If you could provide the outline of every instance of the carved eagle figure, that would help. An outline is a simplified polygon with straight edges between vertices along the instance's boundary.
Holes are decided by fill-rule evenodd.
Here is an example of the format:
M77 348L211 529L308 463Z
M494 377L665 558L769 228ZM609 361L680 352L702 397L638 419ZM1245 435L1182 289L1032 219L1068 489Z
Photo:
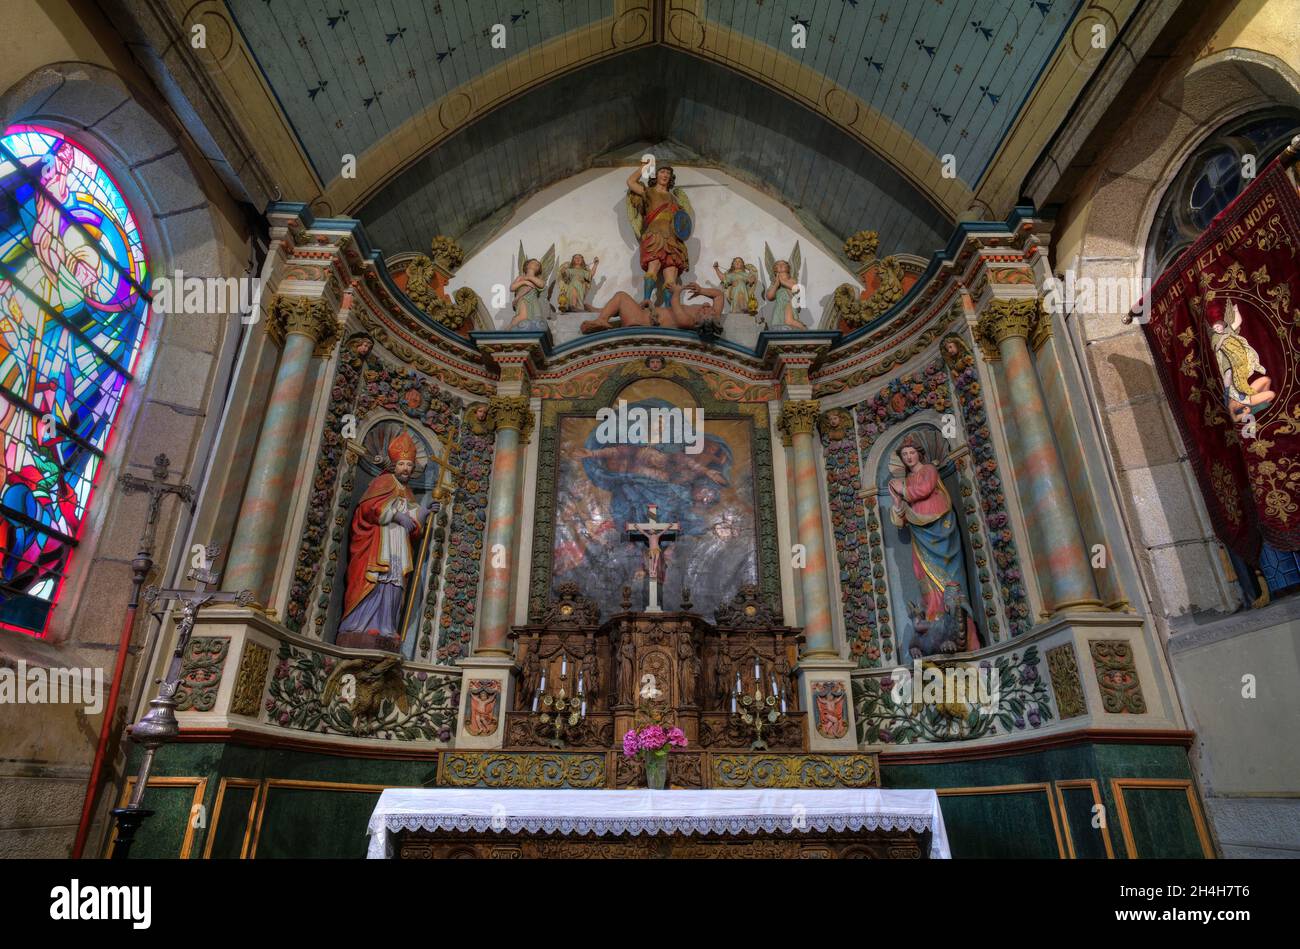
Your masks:
M322 704L328 707L339 693L345 676L351 674L355 681L355 694L349 706L355 723L377 719L382 701L387 700L404 714L409 711L409 701L399 655L380 658L355 658L342 661L337 664L326 683L322 696Z

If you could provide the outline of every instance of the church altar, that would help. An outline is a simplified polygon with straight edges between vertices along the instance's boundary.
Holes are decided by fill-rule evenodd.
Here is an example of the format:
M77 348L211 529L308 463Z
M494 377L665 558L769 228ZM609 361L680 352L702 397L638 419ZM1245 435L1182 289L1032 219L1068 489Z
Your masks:
M750 857L901 857L947 859L951 856L937 794L932 790L818 789L528 790L388 788L382 794L369 822L368 858L475 857L505 858L534 857L738 856L737 845L748 847Z

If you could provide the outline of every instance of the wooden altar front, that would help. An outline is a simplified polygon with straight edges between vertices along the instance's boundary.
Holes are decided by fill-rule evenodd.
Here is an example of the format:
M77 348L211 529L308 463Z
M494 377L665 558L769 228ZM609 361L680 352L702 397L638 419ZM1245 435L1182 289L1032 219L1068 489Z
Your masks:
M560 837L544 835L500 835L492 832L457 834L405 831L396 834L396 858L401 859L519 859L542 858L583 859L747 859L922 859L929 856L930 831L865 831L834 834L674 835L611 835L600 837Z
M711 624L693 612L621 612L600 623L596 604L580 595L575 584L565 584L541 624L514 627L518 681L514 708L506 713L505 750L563 749L621 751L622 736L636 725L656 721L683 729L693 753L750 750L801 752L808 750L807 713L801 709L794 677L801 631L778 624L753 585L744 587ZM741 718L746 699L764 701L762 728L756 729ZM557 722L554 703L564 697L567 721Z

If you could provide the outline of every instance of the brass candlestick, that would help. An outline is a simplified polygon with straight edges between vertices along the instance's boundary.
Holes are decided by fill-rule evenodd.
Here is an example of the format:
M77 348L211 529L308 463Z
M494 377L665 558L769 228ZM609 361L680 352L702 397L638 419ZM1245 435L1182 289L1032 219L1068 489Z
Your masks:
M755 737L750 747L755 751L770 750L763 732L773 727L785 717L787 707L786 698L774 676L771 677L772 693L763 695L763 670L756 658L754 669L754 690L752 694L742 692L740 673L737 673L735 689L731 697L731 712L746 726L753 729Z
M544 674L532 702L531 711L539 716L540 730L553 730L552 746L558 749L564 749L566 733L575 728L585 719L587 712L587 702L584 689L583 672L579 672L576 691L571 695L567 695L568 667L566 658L559 678L560 686L558 692L546 693L546 682Z

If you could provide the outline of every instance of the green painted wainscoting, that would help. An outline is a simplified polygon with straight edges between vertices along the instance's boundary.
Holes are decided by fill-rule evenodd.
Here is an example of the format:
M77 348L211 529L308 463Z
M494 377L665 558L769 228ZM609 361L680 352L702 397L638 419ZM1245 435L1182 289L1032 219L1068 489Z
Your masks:
M882 753L881 775L884 788L937 788L954 857L1079 858L1163 858L1213 856L1212 849L1183 746L1092 743L993 758L901 764ZM367 848L366 823L382 788L434 786L437 762L429 759L360 758L214 742L177 744L160 749L144 803L157 812L139 832L132 858L192 858L363 857ZM1097 811L1105 816L1105 827L1093 827Z
M1185 749L1181 746L1114 743L1091 743L994 758L897 764L888 752L881 754L882 786L897 788L933 787L937 789L954 858L1006 857L1021 858L1193 858L1214 856Z
M210 743L181 743L164 747L157 754L143 805L159 812L141 827L131 858L181 857L198 858L364 858L367 847L366 825L383 788L393 786L432 786L436 770L435 760L360 758L214 742ZM133 772L138 763L134 752L128 768Z

